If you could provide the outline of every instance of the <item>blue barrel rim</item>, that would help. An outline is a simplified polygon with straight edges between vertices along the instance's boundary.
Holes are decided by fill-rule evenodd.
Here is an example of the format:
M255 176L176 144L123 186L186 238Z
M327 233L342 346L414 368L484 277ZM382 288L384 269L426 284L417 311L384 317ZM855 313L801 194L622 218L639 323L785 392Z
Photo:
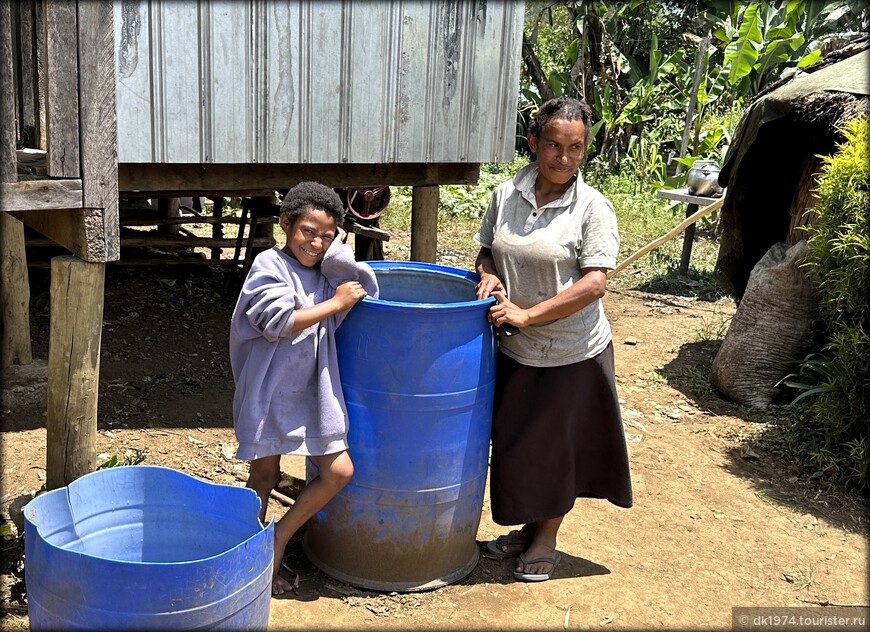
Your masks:
M477 273L453 267L416 261L377 260L363 262L369 265L377 274L378 270L401 270L417 272L431 272L446 275L459 280L470 281L476 285L480 279ZM449 303L425 303L394 301L379 298L365 297L360 301L371 307L377 309L397 309L424 308L428 311L442 312L447 311L474 309L494 304L497 300L493 297Z
M263 533L272 533L274 529L274 518L270 518L266 526L259 522L259 530L235 545L214 555L190 560L156 562L131 560L121 560L109 557L100 556L82 551L72 551L65 547L57 545L47 539L43 534L38 523L28 517L28 507L51 494L63 494L70 495L69 486L88 477L100 474L107 470L98 470L83 475L66 486L50 490L31 499L23 508L23 516L25 525L30 524L37 534L42 543L55 551L107 563L137 566L176 566L204 564L225 556L247 545L255 539L265 537ZM184 476L192 479L198 483L207 486L222 486L243 490L247 488L210 482L177 469L164 466L152 465L130 465L118 467L130 467L171 472L175 475Z

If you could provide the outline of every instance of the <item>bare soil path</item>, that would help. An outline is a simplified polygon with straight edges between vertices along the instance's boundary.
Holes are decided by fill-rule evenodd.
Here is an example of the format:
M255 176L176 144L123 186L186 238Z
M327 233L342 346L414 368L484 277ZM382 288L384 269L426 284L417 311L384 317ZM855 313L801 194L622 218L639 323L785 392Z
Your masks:
M297 536L290 544L285 563L299 575L298 594L272 600L270 628L275 629L628 629L731 629L732 606L817 606L821 604L868 604L866 510L855 500L831 494L750 442L759 429L747 411L720 398L703 381L715 344L708 339L735 310L729 299L712 303L627 290L608 293L604 305L613 325L619 388L624 408L635 500L633 509L619 509L603 501L579 500L564 522L559 543L562 561L550 581L539 584L518 583L512 577L512 561L483 557L472 573L455 584L425 593L385 594L355 588L324 575L303 556ZM215 482L237 484L247 465L233 459L234 443L231 414L232 383L227 352L228 325L240 279L229 270L185 267L110 267L107 276L100 386L98 451L102 460L113 456L176 468ZM45 401L38 388L22 387L2 407L2 510L39 489L45 481ZM2 629L27 630L26 603L22 597L20 537L2 540ZM48 272L33 270L32 319L35 358L48 357ZM481 544L507 530L492 523L486 502L477 539ZM470 254L451 252L439 263L470 269ZM284 457L285 470L302 477L301 459ZM395 240L388 244L386 258L407 259ZM278 516L285 508L274 501L270 510Z

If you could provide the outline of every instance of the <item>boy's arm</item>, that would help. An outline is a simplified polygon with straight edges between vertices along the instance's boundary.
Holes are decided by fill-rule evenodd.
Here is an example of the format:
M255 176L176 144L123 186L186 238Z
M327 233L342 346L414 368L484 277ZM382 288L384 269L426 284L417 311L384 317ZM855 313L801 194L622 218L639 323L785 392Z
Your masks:
M335 314L348 310L360 300L366 296L366 291L360 283L355 281L350 281L341 284L336 290L334 296L313 306L295 310L292 328L292 332L298 332Z

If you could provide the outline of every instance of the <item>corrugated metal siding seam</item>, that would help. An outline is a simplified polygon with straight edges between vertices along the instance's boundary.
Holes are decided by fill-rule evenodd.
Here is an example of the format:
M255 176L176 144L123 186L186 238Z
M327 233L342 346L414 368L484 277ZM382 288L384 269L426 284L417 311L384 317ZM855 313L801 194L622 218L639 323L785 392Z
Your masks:
M269 92L267 64L270 43L267 26L267 12L264 0L255 0L250 4L251 38L252 61L248 66L251 70L251 76L252 86L245 92L249 101L248 110L254 115L249 118L250 122L248 127L252 149L251 157L254 162L266 163L269 159L269 140L265 123L268 119L268 109L269 101L267 97Z
M310 39L313 35L313 10L310 2L302 2L300 6L298 33L298 57L297 62L298 80L298 118L299 124L296 154L300 163L310 162L311 148L311 114L313 108L310 77L311 67L311 60Z
M152 73L152 113L153 145L152 158L155 163L166 162L165 147L165 139L166 129L164 113L166 109L164 93L163 63L162 54L161 39L162 22L159 8L149 3L149 22L152 26L150 33L150 45L151 55L148 60Z
M499 142L493 146L494 152L496 146L501 149L501 162L509 162L513 159L514 153L516 130L516 112L519 96L519 66L517 62L521 53L521 40L524 17L524 3L510 2L509 8L505 8L502 37L503 46L498 76L499 84L499 94L511 94L515 95L513 99L503 99L499 104L497 120L508 122L507 127L494 132ZM510 142L504 137L509 134Z
M459 65L462 73L457 79L461 82L459 118L460 129L457 141L457 154L460 162L466 162L469 152L472 135L472 125L473 119L471 112L478 97L474 84L474 78L477 43L477 25L476 0L470 0L470 10L460 12L459 15L465 15L469 16L463 28L463 43L460 53Z
M341 32L339 56L340 60L340 92L338 112L340 133L338 141L339 157L339 162L349 162L352 149L351 145L352 139L353 114L352 67L354 60L354 53L352 37L354 23L354 5L352 1L342 0Z
M199 62L200 108L204 133L200 135L200 149L201 161L207 163L212 161L215 154L214 139L216 135L214 109L214 100L211 96L214 83L213 78L212 56L214 34L213 34L211 14L204 5L199 4L199 22L200 28L199 39L200 43L198 56Z
M435 111L438 106L435 98L435 83L436 71L440 61L438 42L438 32L437 27L440 23L441 8L442 2L432 2L430 6L430 23L427 48L428 61L425 76L425 120L420 124L424 131L424 137L421 145L424 149L424 162L431 162L434 151L436 116Z
M384 69L382 99L385 106L381 119L383 126L383 133L379 144L380 150L379 154L380 162L386 163L394 161L389 140L395 137L395 116L397 100L398 74L399 61L397 57L400 53L400 41L396 34L401 32L402 3L390 3L389 27L383 34L384 39L383 48L387 51L386 62Z

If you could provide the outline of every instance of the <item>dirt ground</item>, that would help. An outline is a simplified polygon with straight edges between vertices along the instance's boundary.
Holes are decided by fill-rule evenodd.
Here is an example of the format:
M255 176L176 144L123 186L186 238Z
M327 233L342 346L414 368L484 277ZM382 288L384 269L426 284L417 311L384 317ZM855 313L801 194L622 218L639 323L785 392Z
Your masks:
M298 574L298 593L271 600L270 629L700 629L731 629L732 607L867 605L867 511L855 501L820 490L814 481L751 442L759 427L747 410L721 399L708 389L689 389L687 376L703 375L716 345L708 339L735 310L728 298L712 303L627 289L608 293L604 303L613 327L619 387L629 448L635 506L627 511L597 500L579 500L564 522L558 545L563 559L550 581L538 584L517 583L512 576L512 561L484 557L468 576L454 584L427 592L386 594L355 588L324 575L303 556L298 535L290 544L284 563ZM113 457L172 467L215 482L239 485L247 464L235 460L231 412L233 386L227 352L228 325L241 277L229 269L205 266L109 267L107 272L99 399L98 462ZM2 436L2 509L31 496L45 481L45 384L31 378L4 392ZM26 602L22 593L21 539L13 534L0 541L3 551L2 586L3 630L27 630ZM32 269L31 318L35 371L43 370L48 351L48 270ZM477 539L480 544L508 530L492 523L486 500ZM408 259L407 242L400 234L386 245L386 259ZM471 253L441 253L440 263L470 270ZM284 470L304 477L302 459L284 457ZM280 516L285 507L273 500L269 511Z

